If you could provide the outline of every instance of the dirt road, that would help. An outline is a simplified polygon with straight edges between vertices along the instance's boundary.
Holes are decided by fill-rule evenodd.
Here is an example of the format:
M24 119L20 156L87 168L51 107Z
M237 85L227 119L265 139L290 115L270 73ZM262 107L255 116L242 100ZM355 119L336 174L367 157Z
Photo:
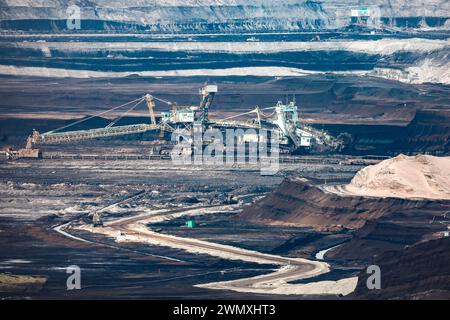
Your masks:
M221 211L228 211L235 210L236 206L228 205L218 205L214 206L201 206L182 209L158 210L135 216L106 222L103 227L96 228L86 225L76 227L83 230L100 233L113 237L119 242L136 242L181 249L194 254L205 254L222 258L277 266L271 273L254 277L217 283L201 284L196 286L214 289L221 289L245 292L288 294L348 294L355 288L357 279L352 278L335 281L325 281L307 284L289 284L288 282L302 279L311 278L330 271L329 265L321 261L314 261L302 258L294 258L279 256L201 240L159 233L149 229L147 225L153 223L182 216L188 216L211 213ZM64 232L69 234L67 230Z

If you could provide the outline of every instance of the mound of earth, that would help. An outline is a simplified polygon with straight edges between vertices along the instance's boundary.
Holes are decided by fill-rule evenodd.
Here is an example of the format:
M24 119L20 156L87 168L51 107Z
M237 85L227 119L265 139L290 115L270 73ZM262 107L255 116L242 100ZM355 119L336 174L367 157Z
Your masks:
M442 210L442 203L437 201L414 199L384 198L373 198L357 196L345 197L325 191L320 187L312 184L309 180L302 178L288 178L283 181L279 187L265 197L257 201L252 205L247 207L239 214L239 218L261 224L282 225L313 228L318 231L337 231L345 229L359 229L369 220L375 220L392 213L428 211L434 209Z
M446 237L430 241L424 242L399 250L386 252L378 256L373 260L372 264L380 266L381 275L381 290L369 290L366 285L368 275L364 269L360 274L357 287L351 298L365 299L450 299L450 268L448 267L450 263L450 237Z
M437 157L428 155L406 156L402 154L393 158L381 162L375 165L364 168L357 173L349 184L340 186L326 186L325 190L342 195L351 195L381 197L412 198L443 199L450 199L450 157Z

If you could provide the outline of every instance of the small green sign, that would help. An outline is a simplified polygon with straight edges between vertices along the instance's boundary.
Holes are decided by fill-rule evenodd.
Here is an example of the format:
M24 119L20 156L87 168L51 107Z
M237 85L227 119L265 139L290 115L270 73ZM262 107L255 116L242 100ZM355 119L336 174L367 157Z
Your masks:
M189 228L194 228L195 226L195 222L192 220L190 220L186 222L186 226Z

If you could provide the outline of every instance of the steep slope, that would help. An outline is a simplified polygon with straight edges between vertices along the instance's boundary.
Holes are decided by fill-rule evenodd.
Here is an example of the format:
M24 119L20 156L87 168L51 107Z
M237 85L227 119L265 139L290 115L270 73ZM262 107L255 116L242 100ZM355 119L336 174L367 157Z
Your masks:
M291 225L329 231L347 229L359 229L369 220L375 220L391 213L419 209L432 206L431 201L410 200L390 198L367 198L359 196L345 197L323 191L318 187L311 184L308 180L300 178L292 178L284 180L276 190L243 211L239 217L259 223L264 223L276 225Z
M412 60L413 63L409 66L405 66L402 68L376 67L371 73L371 75L399 81L406 83L440 83L450 85L450 55L446 49L442 51L429 54L424 58L417 61Z
M370 99L368 95L361 94L357 102L354 98L345 106L343 102L335 103L335 110L350 119L348 115L352 113L353 119L360 115L361 119L376 119L381 122L383 118L403 118L402 122L413 113L409 124L405 126L393 125L382 126L376 125L358 125L328 124L316 125L316 127L327 131L334 135L338 135L342 132L349 132L353 138L353 147L349 152L360 155L371 154L395 156L401 153L409 154L426 153L445 155L450 155L450 113L443 107L446 93L442 94L443 101L432 91L427 95L430 101L434 99L434 106L429 108L424 107L429 103L412 102L409 108L400 102L401 97L413 101L409 97L395 89L390 92L391 96L398 94L396 102L388 96L378 93L377 96L382 96L384 109L381 117L377 119L374 113L369 115L365 112L376 112L382 108L381 104L370 108ZM367 105L360 101L366 96ZM387 106L387 101L392 101L391 107ZM417 108L415 114L413 108Z
M413 27L445 26L450 11L448 1L444 0L427 1L426 6L422 0L406 1L390 1L384 0L368 1L346 0L342 1L332 0L317 1L307 0L284 0L280 1L258 0L247 1L243 0L192 0L188 1L178 0L152 1L133 0L129 1L117 0L112 1L100 0L83 0L74 2L82 8L82 20L89 20L125 22L149 26L151 31L185 31L189 30L206 31L246 31L291 30L333 28L337 28L349 25L351 21L351 9L368 7L371 13L371 18L369 23L376 27L383 21L393 25ZM35 19L56 20L67 19L66 8L74 3L70 1L38 0L22 0L18 1L2 0L0 4L0 19L5 20L31 20ZM104 25L97 25L97 27L120 28L120 26ZM424 20L421 16L429 18Z
M387 251L394 250L401 250L408 246L424 241L435 239L442 236L447 229L446 224L448 221L442 214L442 208L444 204L440 206L433 204L428 207L415 210L407 210L398 212L394 212L376 220L367 221L365 225L360 229L352 233L352 238L338 247L326 253L325 258L329 261L345 261L354 264L361 264L365 265L369 264L373 258ZM450 210L450 203L446 203L446 207Z
M387 252L380 255L373 260L372 263L379 266L381 271L381 290L368 290L366 284L368 276L365 271L360 273L357 288L350 298L364 299L450 299L450 253L450 237L447 237L422 243L400 250Z
M361 169L348 185L328 185L314 186L308 180L299 177L284 180L282 184L274 191L244 210L241 215L242 218L260 223L290 225L313 228L319 230L359 229L369 221L391 216L389 223L396 222L414 227L422 227L430 224L429 220L434 220L436 216L441 216L449 207L450 201L450 157L438 157L423 155L411 157L400 155L395 157ZM373 233L372 229L367 233Z

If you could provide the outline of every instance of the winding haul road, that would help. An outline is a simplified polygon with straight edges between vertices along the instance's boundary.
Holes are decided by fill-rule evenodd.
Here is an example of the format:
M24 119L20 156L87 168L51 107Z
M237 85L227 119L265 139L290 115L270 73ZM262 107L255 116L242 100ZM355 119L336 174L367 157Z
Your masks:
M196 254L206 254L226 259L278 266L275 271L264 275L248 278L216 283L200 284L196 286L207 288L231 290L245 292L287 294L348 294L348 279L343 279L346 283L341 283L327 280L324 289L323 282L318 282L313 289L307 284L289 284L288 281L310 278L330 271L329 265L324 262L298 258L283 257L216 243L190 238L180 237L156 232L149 229L148 224L185 215L204 214L220 211L234 209L231 205L211 206L193 207L183 209L161 210L127 218L106 222L103 227L93 228L87 225L82 225L75 228L115 237L122 235L121 241L146 243L180 249ZM65 230L60 227L57 231L74 239L81 239L70 234L67 227L73 227L68 224ZM355 282L353 278L351 285Z

